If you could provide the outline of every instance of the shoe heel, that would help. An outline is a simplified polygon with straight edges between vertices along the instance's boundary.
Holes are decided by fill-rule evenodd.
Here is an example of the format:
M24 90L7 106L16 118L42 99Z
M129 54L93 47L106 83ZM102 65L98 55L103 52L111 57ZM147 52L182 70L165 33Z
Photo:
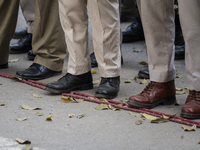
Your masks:
M176 97L174 96L172 97L171 97L164 99L163 104L164 105L171 105L176 103Z
M91 84L86 84L81 86L80 89L83 90L93 89L93 83L89 83Z

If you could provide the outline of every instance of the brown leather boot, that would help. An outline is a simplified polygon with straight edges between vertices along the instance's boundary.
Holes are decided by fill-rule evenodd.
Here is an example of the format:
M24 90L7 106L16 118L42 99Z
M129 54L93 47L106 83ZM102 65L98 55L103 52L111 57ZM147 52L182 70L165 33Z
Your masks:
M192 118L190 119L200 118L200 91L189 91L189 94L185 103L182 108L181 116L185 118Z
M161 104L168 105L174 104L176 102L176 98L175 96L176 92L175 89L174 80L171 81L162 83L158 82L153 82L152 80L140 94L136 95L130 97L127 103L132 107L146 108L150 109L156 106L157 105Z

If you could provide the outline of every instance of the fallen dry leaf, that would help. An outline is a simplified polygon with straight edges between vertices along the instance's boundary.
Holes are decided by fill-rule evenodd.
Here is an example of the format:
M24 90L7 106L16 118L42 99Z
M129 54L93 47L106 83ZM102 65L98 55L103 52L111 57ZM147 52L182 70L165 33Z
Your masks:
M142 115L137 113L129 112L129 114L133 116L142 118L143 116Z
M134 79L136 83L139 83L140 81L136 75L134 78Z
M23 140L18 138L16 138L16 141L20 144L31 144L31 141L27 140Z
M100 104L94 109L99 110L104 110L109 108L107 104Z
M105 102L108 102L106 99L102 98L98 100Z
M132 51L138 53L144 51L142 50L134 50Z
M178 76L177 74L176 78L183 78L183 75Z
M9 63L13 63L19 61L19 59L15 59L11 60L8 60Z
M23 118L15 119L18 121L23 121L27 120L27 117Z
M6 104L5 103L1 103L0 106L5 106Z
M142 123L142 121L140 120L138 120L134 123L137 125L143 124Z
M64 70L67 70L67 67L65 67Z
M149 64L145 61L141 61L142 62L138 62L140 63L138 64L147 65Z
M93 85L101 83L100 82L100 80L95 80L94 82L93 80Z
M193 127L184 125L181 127L185 130L183 131L196 131L196 125L191 126Z
M74 114L69 114L68 117L70 118L72 118L76 115Z
M176 87L176 94L189 94L189 88L187 87L183 89L179 88Z
M173 118L177 115L170 116L170 117L163 115L162 119L161 117L157 117L156 119L151 120L151 123L160 123L169 122L170 120L168 119Z
M84 99L80 99L74 98L74 100L78 103L80 103L84 101Z
M197 143L200 144L200 142Z
M91 74L96 74L98 72L94 69L91 69Z
M42 97L36 94L33 94L33 97L39 98L43 98Z
M159 118L151 115L149 115L145 113L141 113L142 116L149 120L155 120Z
M22 104L22 108L28 110L38 110L42 108L36 107L32 107Z
M15 76L10 78L13 79L24 80L22 78Z
M67 96L69 97L63 96L61 98L62 103L63 102L68 103L72 103L74 101L70 98L72 97Z
M84 117L85 115L86 114L81 114L76 117L79 119L80 119Z
M27 145L25 146L24 146L23 150L33 150L33 148L30 144L29 146Z
M0 85L2 85L1 82Z
M53 116L51 115L47 117L46 120L48 121L52 121L53 120Z
M180 101L176 100L176 103L173 105L180 106Z
M148 81L144 79L139 83L142 84L146 84L147 82Z
M132 83L132 80L131 79L127 79L123 82L126 83Z
M169 119L162 118L158 118L154 120L151 120L151 123L160 123L169 122Z
M108 105L109 109L110 109L114 111L119 112L120 110L120 109L115 107L111 105Z
M43 116L43 113L37 112L36 111L36 115L39 116Z

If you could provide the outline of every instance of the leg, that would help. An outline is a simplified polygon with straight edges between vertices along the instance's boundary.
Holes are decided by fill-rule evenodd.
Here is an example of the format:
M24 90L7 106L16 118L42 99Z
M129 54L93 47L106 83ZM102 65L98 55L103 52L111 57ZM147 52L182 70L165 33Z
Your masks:
M47 90L51 92L56 93L70 92L71 90L75 90L79 89L84 90L93 88L92 80L92 76L90 70L91 69L90 64L88 45L88 27L87 4L87 0L72 0L74 1L59 0L59 6L61 22L65 35L67 45L69 53L68 69L68 73L60 79L58 81L51 83L47 84Z
M26 31L24 36L22 37L21 38L18 42L18 43L11 45L10 46L10 53L16 53L14 54L21 53L25 53L29 51L30 50L32 50L32 37L34 21L35 13L35 0L20 0L20 4L22 11L22 12L27 23L27 31ZM24 30L21 31L24 32Z
M0 14L0 18L2 19L0 23L0 68L6 68L9 66L7 66L9 54L9 48L10 40L12 39L14 31L16 26L18 13L19 1L20 0L2 0L0 3L0 10L1 10ZM13 19L10 19L11 18Z
M36 56L33 64L27 69L22 71L18 71L17 74L19 77L27 79L39 80L47 78L57 74L61 72L66 54L66 45L64 37L64 34L60 24L58 10L58 1L56 0L36 0L36 8L34 25L32 45L34 54L36 54Z
M121 65L121 59L120 42L121 44L120 37L120 21L119 4L119 0L103 0L105 1L99 0L89 0L89 11L92 28L93 42L95 55L97 60L100 73L101 77L102 77L102 81L97 91L96 92L96 97L112 98L116 97L119 90L119 80ZM113 80L114 85L110 84Z
M173 104L175 101L175 88L174 81L175 77L174 56L174 51L173 53L174 45L175 30L174 21L174 10L173 5L174 1L172 0L163 1L157 0L150 0L146 1L138 0L137 2L139 9L144 31L146 41L148 58L151 83L142 91L142 93L135 96L131 96L129 99L128 104L132 106L141 107L152 108L161 103L166 104Z
M186 102L183 107L182 110L181 116L183 117L190 118L199 118L200 116L200 102L199 104L200 98L200 68L198 65L200 62L199 57L200 57L199 53L200 39L200 30L199 32L200 20L199 16L200 12L200 2L197 0L190 1L184 0L179 1L179 7L180 19L186 46L185 60L187 75L190 92L187 98Z
M36 59L35 57L34 63L37 63L42 65L52 70L57 71L61 71L63 67L64 59L66 56L66 45L64 35L64 33L61 26L59 18L58 5L58 1L56 0L50 0L52 1L46 0L36 0L36 10L33 34L33 38L32 45L34 54L36 54Z

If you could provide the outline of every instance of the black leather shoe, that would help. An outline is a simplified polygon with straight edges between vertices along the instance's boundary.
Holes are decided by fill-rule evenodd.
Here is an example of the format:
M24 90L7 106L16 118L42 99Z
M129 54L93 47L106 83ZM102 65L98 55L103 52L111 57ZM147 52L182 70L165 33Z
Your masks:
M91 71L88 72L84 74L78 75L73 75L69 73L68 73L57 81L50 83L47 84L46 89L48 91L54 93L68 93L74 90L85 90L92 89L93 87Z
M4 69L8 68L8 63L2 65L0 65L0 69Z
M98 62L97 64L96 58L94 52L91 54L90 53L91 66L92 68L97 67L98 67Z
M32 34L27 33L24 37L19 40L18 43L14 44L15 45L10 45L10 53L12 54L25 53L32 49Z
M122 34L123 38L122 39L122 43L126 43L138 41L146 39L144 38L144 34L142 24L139 18L140 17L138 17L135 22L134 22L129 26L127 27L126 31L123 31Z
M148 79L150 78L149 75L149 69L147 64L145 67L143 67L140 71L139 69L138 78L145 79L143 78Z
M16 30L14 33L13 38L15 39L19 39L23 37L27 34L27 28L25 28L21 30Z
M96 58L94 52L90 54L91 66L93 68L98 67L98 62L97 64ZM121 66L123 63L123 57L121 57Z
M99 98L103 98L112 99L116 97L118 95L120 82L120 77L118 76L119 77L107 78L103 78L102 76L101 81L101 82L97 90L96 89L96 93L95 96Z
M175 60L180 60L185 59L185 44L181 46L175 46Z
M61 73L63 71L53 71L39 64L33 63L29 68L22 71L18 71L16 72L16 76L17 76L24 79L38 80L45 79L50 77Z
M29 50L27 54L27 57L28 59L33 61L34 60L36 55L34 55L32 50Z

